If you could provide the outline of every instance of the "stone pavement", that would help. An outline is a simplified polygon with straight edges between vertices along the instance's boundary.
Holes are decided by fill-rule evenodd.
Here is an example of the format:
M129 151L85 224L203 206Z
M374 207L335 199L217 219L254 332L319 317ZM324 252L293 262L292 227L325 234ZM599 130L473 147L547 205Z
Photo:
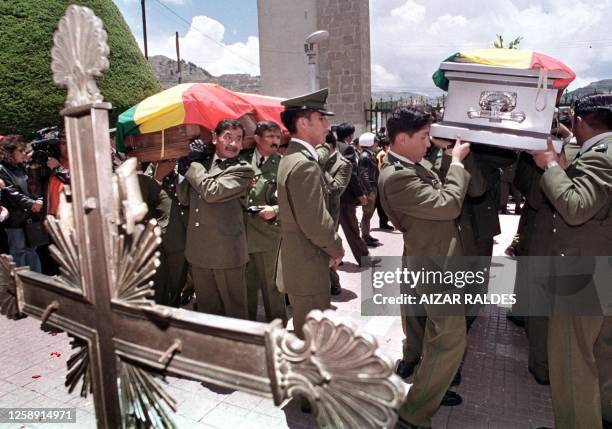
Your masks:
M523 331L506 321L504 309L488 307L473 325L468 338L468 350L463 368L463 382L455 390L464 397L463 405L456 407L442 407L433 420L434 428L487 428L496 429L533 428L544 425L551 426L553 422L549 388L535 383L527 371L527 345ZM66 362L71 353L68 337L64 333L54 334L40 330L38 321L28 318L13 322L0 316L0 407L77 407L77 424L21 425L0 424L0 428L30 428L61 427L95 428L95 419L91 396L85 399L76 392L69 394L63 384L66 371ZM168 376L166 389L178 403L178 411L173 418L179 428L257 429L262 428L283 428L302 429L317 427L313 417L302 413L294 400L277 409L271 400ZM395 360L401 357L402 325L398 317L360 317L360 271L348 249L345 264L339 269L343 293L332 300L338 312L375 336L382 350ZM373 233L384 245L372 250L371 254L385 256L402 254L402 234L374 229ZM518 222L518 216L502 216L502 233L497 239L494 255L501 255L511 241ZM372 225L378 225L374 217Z

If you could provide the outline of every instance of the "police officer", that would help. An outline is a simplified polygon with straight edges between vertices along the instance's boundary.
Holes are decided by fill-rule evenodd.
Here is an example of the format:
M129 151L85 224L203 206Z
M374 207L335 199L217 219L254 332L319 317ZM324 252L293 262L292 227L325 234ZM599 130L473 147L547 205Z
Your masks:
M361 236L368 246L375 247L379 245L379 240L370 235L370 222L376 208L377 185L378 177L378 169L376 156L374 152L375 148L375 134L368 132L360 135L358 144L361 149L358 162L358 175L365 190L367 198L367 202L363 207L363 212L361 222Z
M549 142L547 151L533 152L534 161L544 171L540 183L542 190L553 208L551 219L552 231L547 254L557 257L553 262L555 273L584 263L589 256L609 255L612 243L612 95L591 95L579 99L574 106L573 132L581 148L576 158L564 169L561 161ZM548 344L549 369L556 428L593 428L610 427L612 420L612 317L602 315L600 311L591 311L586 315L556 312L559 297L554 297L552 314L549 319ZM562 277L551 276L551 287L559 286L556 282L580 288L586 285L577 283L585 276L569 275L564 283ZM583 291L592 290L592 278ZM568 257L572 255L580 255L581 259ZM586 303L575 301L572 306ZM563 264L558 261L558 257L563 257Z
M254 178L253 168L239 157L245 130L236 120L221 120L216 127L214 133L215 155L206 159L203 163L192 162L178 188L179 201L190 208L185 255L187 260L191 265L190 269L196 295L198 311L238 318L247 318L247 295L245 277L245 270L248 259L244 214L246 196Z
M336 231L334 221L328 211L327 188L322 172L317 160L318 156L315 146L324 143L329 127L327 116L334 114L325 109L328 90L324 89L319 91L284 101L285 110L281 113L281 119L284 125L291 134L292 138L285 154L281 160L278 172L278 195L281 230L281 242L277 270L277 281L281 289L286 291L293 307L293 320L295 333L300 338L304 338L303 327L308 311L315 309L325 310L330 307L329 266L336 266L341 262L344 252L341 240Z
M469 185L470 175L465 169L462 162L469 152L469 144L458 140L452 150L451 162L444 185L428 162L423 159L430 145L429 134L431 115L413 108L401 108L395 111L387 123L387 127L391 148L387 155L388 163L384 166L379 179L379 190L383 207L395 226L404 234L404 254L414 270L421 269L417 266L424 257L455 256L461 254L459 234L455 221L459 215ZM426 323L423 341L423 357L416 371L413 384L404 403L399 411L399 423L401 427L431 427L431 419L439 407L458 369L465 349L466 323L462 308L452 315L439 306L425 304Z
M285 324L287 319L284 296L277 288L274 279L274 275L280 240L280 227L278 221L278 202L276 193L277 173L281 157L276 153L280 143L281 131L279 124L269 121L263 121L258 123L254 132L256 145L254 149L246 150L241 153L241 157L252 166L255 172L255 184L251 188L248 195L246 220L249 257L246 274L247 280L249 318L256 321L259 290L261 291L267 322L280 318Z
M329 193L329 199L328 210L334 221L336 231L338 230L341 204L340 200L351 179L352 168L352 164L337 151L337 141L331 130L326 137L326 144L317 146L317 152L319 156L319 161L324 160L322 166ZM340 279L335 267L330 267L331 295L339 295L341 291Z

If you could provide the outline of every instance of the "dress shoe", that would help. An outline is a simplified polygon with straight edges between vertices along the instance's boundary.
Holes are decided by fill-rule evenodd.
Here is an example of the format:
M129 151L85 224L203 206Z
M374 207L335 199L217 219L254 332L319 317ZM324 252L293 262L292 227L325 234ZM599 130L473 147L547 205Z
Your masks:
M334 296L341 294L342 289L341 286L337 285L338 286L331 286L331 295L335 295Z
M418 363L418 360L414 362L407 362L402 359L400 359L397 363L395 372L398 375L403 379L410 377L413 373L415 368Z
M444 396L440 404L442 406L457 406L461 404L462 402L462 397L458 394L455 392L448 390L444 395Z
M194 291L192 291L185 293L184 291L181 295L180 302L181 306L185 306L189 304L193 299L195 295Z
M395 429L431 429L421 426L417 426L412 424L405 420L400 416L398 416L398 420Z
M374 248L379 246L379 241L374 241L367 238L364 238L364 241L368 247L370 247Z
M528 368L528 370L531 374L535 380L538 384L548 386L550 385L550 381L548 377L542 378L536 375L536 373L530 368Z
M523 317L515 316L510 313L506 315L507 320L508 320L514 324L519 327L525 327L525 322Z
M602 422L603 429L612 429L612 422L604 420Z
M368 240L376 242L379 242L380 240L370 235L369 235L362 237L365 239L363 240Z
M450 386L453 387L460 385L462 380L461 372L461 368L460 368L455 375L452 381Z
M285 303L287 306L291 305L289 298L287 294L285 294Z
M391 225L387 224L383 224L379 226L379 229L384 230L394 231L394 227Z
M379 257L371 257L368 259L368 263L367 266L373 266L377 267L382 261L383 260ZM361 267L363 266L361 260L359 260L358 264L360 268Z

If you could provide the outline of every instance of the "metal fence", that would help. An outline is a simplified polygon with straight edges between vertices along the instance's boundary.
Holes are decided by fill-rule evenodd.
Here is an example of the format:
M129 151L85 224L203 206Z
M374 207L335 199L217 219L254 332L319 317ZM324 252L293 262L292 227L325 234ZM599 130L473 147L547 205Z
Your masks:
M380 99L378 100L370 99L369 103L364 103L364 109L366 128L375 131L379 130L381 126L386 126L386 121L393 111L400 107L419 106L426 106L434 111L438 111L444 107L445 96L440 97L434 101L426 96L413 96L409 97L396 99L391 98L386 100Z

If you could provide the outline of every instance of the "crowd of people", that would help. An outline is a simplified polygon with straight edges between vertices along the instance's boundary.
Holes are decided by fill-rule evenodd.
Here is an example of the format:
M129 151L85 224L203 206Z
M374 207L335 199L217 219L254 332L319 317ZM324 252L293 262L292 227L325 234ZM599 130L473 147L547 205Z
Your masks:
M342 292L336 268L342 264L346 249L338 232L340 226L358 265L379 263L368 250L382 244L371 232L371 222L376 209L382 230L400 230L404 240L403 255L407 264L428 265L427 258L478 255L477 266L490 267L495 235L500 234L499 212L504 210L511 189L522 221L511 253L521 256L607 255L612 243L612 96L595 95L577 101L571 123L552 131L568 140L573 132L577 148L573 154L568 146L558 155L550 145L545 151L520 151L433 138L429 134L433 117L426 109L402 107L394 112L383 129L355 136L355 127L347 122L331 127L326 107L327 89L284 101L281 121L291 138L284 137L280 124L265 120L256 125L253 148L244 148L245 130L239 122L227 118L216 125L211 146L192 141L188 157L143 165L139 180L150 218L155 218L162 231L161 263L154 280L156 302L177 307L191 302L197 311L256 321L261 294L266 321L277 319L288 322L287 305L292 305L294 333L304 339L304 323L309 310L330 308L331 295ZM612 417L612 321L605 315L553 314L549 316L510 316L514 322L526 325L530 348L529 369L540 384L550 384L557 428L610 428ZM70 181L66 139L59 129L38 139L47 142L44 150L31 150L21 136L2 137L0 176L3 249L12 255L17 265L53 275L58 271L48 255L49 238L41 227L45 215L56 213L63 187ZM461 364L465 354L467 334L478 312L424 304L421 314L401 313L405 347L395 372L403 378L415 377L399 416L400 427L431 427L431 419L441 405L459 405L463 399L448 388L461 382ZM517 292L532 285L525 262L518 270ZM363 209L360 222L357 215L357 207Z

